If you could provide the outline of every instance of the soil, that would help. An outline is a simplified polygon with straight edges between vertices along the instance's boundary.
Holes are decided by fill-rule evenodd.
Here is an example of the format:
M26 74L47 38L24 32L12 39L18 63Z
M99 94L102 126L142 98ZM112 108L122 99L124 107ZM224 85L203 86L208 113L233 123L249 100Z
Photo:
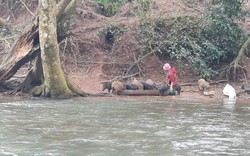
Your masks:
M93 93L97 93L101 92L101 82L106 81L110 81L116 78L123 77L132 64L143 55L141 48L136 37L136 26L138 20L131 10L132 7L137 7L130 3L119 9L115 16L107 17L98 14L96 5L87 1L82 1L78 6L76 10L76 18L70 29L71 35L60 44L62 65L65 71L69 76L84 92ZM165 78L162 68L163 64L167 62L176 68L179 82L182 86L182 90L181 95L177 98L192 99L196 98L209 100L214 99L222 99L223 97L222 91L226 83L220 83L212 86L211 90L215 91L215 96L204 96L198 89L197 82L200 76L185 62L177 62L168 58L164 58L160 56L150 55L144 59L137 65L132 68L128 75L133 75L142 81L150 78L158 84L160 84ZM192 14L193 10L188 9L181 5L180 0L156 0L153 9L149 14L156 17L161 16L173 17L185 14ZM106 41L103 31L106 26L114 25L127 29L116 40L112 46ZM250 73L250 62L249 58L244 58L244 67L247 73ZM240 91L240 86L242 82L235 83L227 82L235 88L237 92ZM20 19L27 18L29 13L20 13L16 19ZM243 94L239 97L248 98L248 95ZM16 20L20 27L20 20ZM250 79L249 75L246 75L248 80ZM123 79L123 81L127 81L129 79ZM192 84L186 86L184 86L188 83Z
M100 82L105 81L109 81L118 76L122 76L123 74L130 66L141 54L141 50L136 38L135 26L138 21L131 13L132 4L128 4L123 7L112 17L105 17L97 13L95 9L91 3L81 3L78 8L77 11L79 15L76 21L72 27L73 36L75 37L73 40L80 48L75 55L79 56L77 63L77 68L74 67L66 68L66 70L74 82L79 85L82 90L87 92L96 93L100 92L101 90ZM176 68L178 76L179 82L181 84L191 83L191 86L182 86L182 90L181 97L188 98L198 97L208 99L214 98L219 99L223 98L222 91L226 83L217 84L212 86L211 90L215 91L216 95L211 97L205 96L198 89L197 82L200 76L185 62L180 63L170 59L163 59L158 56L152 55L144 59L140 64L140 70L134 69L131 74L141 72L141 74L135 76L142 81L149 78L159 84L165 79L162 67L164 63L168 62ZM151 16L177 16L185 12L185 14L192 12L192 10L184 9L180 2L176 0L172 1L159 0L154 3L154 11L152 11ZM107 44L105 41L105 36L99 32L111 23L122 26L125 26L130 29L120 37L119 41L114 44L111 51L104 51L103 49L107 48ZM244 66L248 73L250 73L250 62L249 58L244 58ZM242 82L227 82L235 88L238 93ZM179 10L177 15L175 10Z

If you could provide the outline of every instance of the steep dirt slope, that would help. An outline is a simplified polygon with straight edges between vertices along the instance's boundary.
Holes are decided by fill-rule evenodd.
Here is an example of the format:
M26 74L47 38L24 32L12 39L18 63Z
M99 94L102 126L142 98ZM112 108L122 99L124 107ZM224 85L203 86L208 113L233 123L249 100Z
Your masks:
M72 33L71 41L68 45L73 44L80 49L75 51L75 60L71 60L71 64L76 66L66 67L66 70L74 80L84 90L96 92L100 90L99 82L110 80L118 76L122 76L132 64L134 61L142 56L142 50L136 37L136 24L138 23L138 19L133 14L131 10L134 5L128 4L122 7L114 17L106 17L98 14L93 3L87 2L82 2L77 9L77 19L71 29ZM171 60L163 60L162 58L152 55L144 59L143 59L139 66L134 67L128 75L132 75L140 72L140 75L136 75L140 79L144 80L150 78L160 84L164 79L164 74L162 70L162 66L165 62L169 62L174 66L175 66L178 72L178 76L181 82L185 82L196 81L197 75L186 63L177 63ZM151 16L159 17L170 16L176 16L190 12L187 10L183 10L183 6L177 0L173 1L158 0L153 5L153 9L150 13ZM118 26L127 29L114 44L111 50L109 49L107 41L105 40L105 36L102 32L106 27L112 25ZM72 71L77 65L77 70ZM69 62L65 63L69 65Z
M136 31L136 26L139 20L133 13L132 8L138 7L131 4L127 4L118 10L118 12L113 17L106 17L97 13L96 4L92 3L88 0L84 0L77 6L75 20L71 28L71 34L65 41L60 44L63 67L72 79L86 92L100 92L100 81L108 81L115 78L115 77L124 75L135 60L141 57L142 50L138 42ZM178 62L168 59L164 59L158 56L152 55L141 61L139 66L134 66L128 75L137 74L136 76L140 79L144 80L148 78L160 83L165 79L162 67L164 63L168 62L177 69L180 83L197 82L198 76L188 64L184 62ZM153 9L148 14L153 17L176 17L194 13L193 9L198 9L198 6L192 9L186 7L180 3L180 0L156 0L153 5ZM118 26L125 30L114 43L112 49L107 42L103 30L109 26ZM17 26L22 26L30 20L33 16L27 11L23 11L16 14L14 24ZM245 58L244 63L245 68L250 74L250 62L248 58ZM5 11L0 11L0 17L7 17L9 13ZM184 90L189 91L197 90L197 87L184 88ZM33 4L34 7L30 7L32 12L35 13L36 8L36 4ZM224 84L216 87L221 89ZM234 84L237 89L239 84ZM136 73L140 72L140 76Z

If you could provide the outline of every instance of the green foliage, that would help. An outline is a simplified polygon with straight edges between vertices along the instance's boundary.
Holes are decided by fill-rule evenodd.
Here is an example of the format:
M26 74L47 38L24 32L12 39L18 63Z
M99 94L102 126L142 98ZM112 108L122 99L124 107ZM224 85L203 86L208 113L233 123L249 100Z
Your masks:
M129 2L131 3L133 2L137 7L133 10L138 14L142 14L151 9L154 0L95 0L97 1L99 5L99 10L98 8L99 13L105 16L110 17L116 14L117 11L120 7Z
M99 13L105 16L110 17L114 15L115 15L116 11L127 2L130 2L126 0L97 0L97 1L99 5Z
M219 50L224 51L223 56L221 61L230 61L236 55L239 50L242 43L245 40L246 36L243 31L236 22L240 21L244 20L244 19L247 14L247 12L242 9L244 0L221 0L214 4L214 7L210 8L208 14L207 14L211 21L208 27L203 28L203 36L208 40L212 42L212 44L217 46Z
M133 2L135 7L133 9L134 14L136 15L143 20L145 18L147 18L147 13L151 8L152 10L152 8L154 1L155 0L134 0Z
M225 63L231 62L237 54L242 44L246 38L246 35L237 23L241 20L248 14L242 10L243 4L243 0L219 0L215 1L207 1L210 3L205 5L210 10L200 17L183 16L171 19L165 19L161 18L157 19L142 18L137 30L141 45L144 47L144 52L154 51L173 59L180 60L186 59L200 74L201 77L206 78L210 78L219 74L212 68L221 63L227 62Z
M152 5L154 1L155 0L135 0L135 2L140 6L138 8L144 11L149 11L147 10L151 9Z

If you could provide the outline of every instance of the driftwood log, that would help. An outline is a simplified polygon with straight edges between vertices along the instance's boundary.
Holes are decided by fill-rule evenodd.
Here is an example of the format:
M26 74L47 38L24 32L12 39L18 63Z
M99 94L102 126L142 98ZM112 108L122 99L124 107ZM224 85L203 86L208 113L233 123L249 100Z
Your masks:
M220 80L216 81L209 81L209 85L217 85L221 83L225 83L229 81L227 80ZM198 86L198 80L197 82L191 83L181 83L180 86Z
M160 96L159 90L122 90L124 91L120 91L118 94L118 95L122 95L135 96Z
M35 58L40 51L39 49L38 32L38 25L34 25L29 31L22 35L19 39L15 44L12 49L4 59L2 62L2 64L0 66L0 85L2 85L5 81L9 79L19 70L21 66Z

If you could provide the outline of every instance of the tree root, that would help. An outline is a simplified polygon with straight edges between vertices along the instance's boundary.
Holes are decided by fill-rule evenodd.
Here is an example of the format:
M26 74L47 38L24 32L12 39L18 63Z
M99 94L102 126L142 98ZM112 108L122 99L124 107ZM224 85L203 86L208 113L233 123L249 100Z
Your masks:
M46 97L58 98L62 99L63 98L69 98L73 96L80 96L85 97L88 95L82 91L76 84L67 77L67 75L65 75L66 82L68 87L69 91L59 96L55 95L53 95L53 90L52 90L49 88L45 87L45 85L43 84L39 86L33 88L32 91L32 95L35 97L43 96Z
M241 66L240 67L240 62L245 54L245 51L249 49L250 43L250 37L248 37L248 38L241 48L239 52L238 53L237 57L231 62L227 71L227 76L230 77L231 77L232 74L233 76L233 80L236 81L236 80L241 78L242 74L244 77L246 81L246 73L245 69Z
M18 92L28 93L32 88L32 84L31 86L32 80L32 74L33 70L32 69L30 70L29 71L23 82L22 82L16 87L14 89L11 93L12 94L16 94Z
M239 61L241 60L235 59L229 66L229 68L227 70L227 76L229 80L231 76L233 78L233 82L234 81L242 79L245 79L246 81L247 77L246 75L246 71L240 64L239 66Z
M65 99L70 98L72 97L72 93L69 89L67 92L58 94L59 95L55 94L54 95L54 91L47 87L43 84L42 85L34 87L32 90L32 95L35 97L47 97L61 99Z
M82 91L79 87L80 86L77 86L74 82L69 79L67 75L65 75L66 82L69 89L75 94L80 96L85 97L88 95Z

